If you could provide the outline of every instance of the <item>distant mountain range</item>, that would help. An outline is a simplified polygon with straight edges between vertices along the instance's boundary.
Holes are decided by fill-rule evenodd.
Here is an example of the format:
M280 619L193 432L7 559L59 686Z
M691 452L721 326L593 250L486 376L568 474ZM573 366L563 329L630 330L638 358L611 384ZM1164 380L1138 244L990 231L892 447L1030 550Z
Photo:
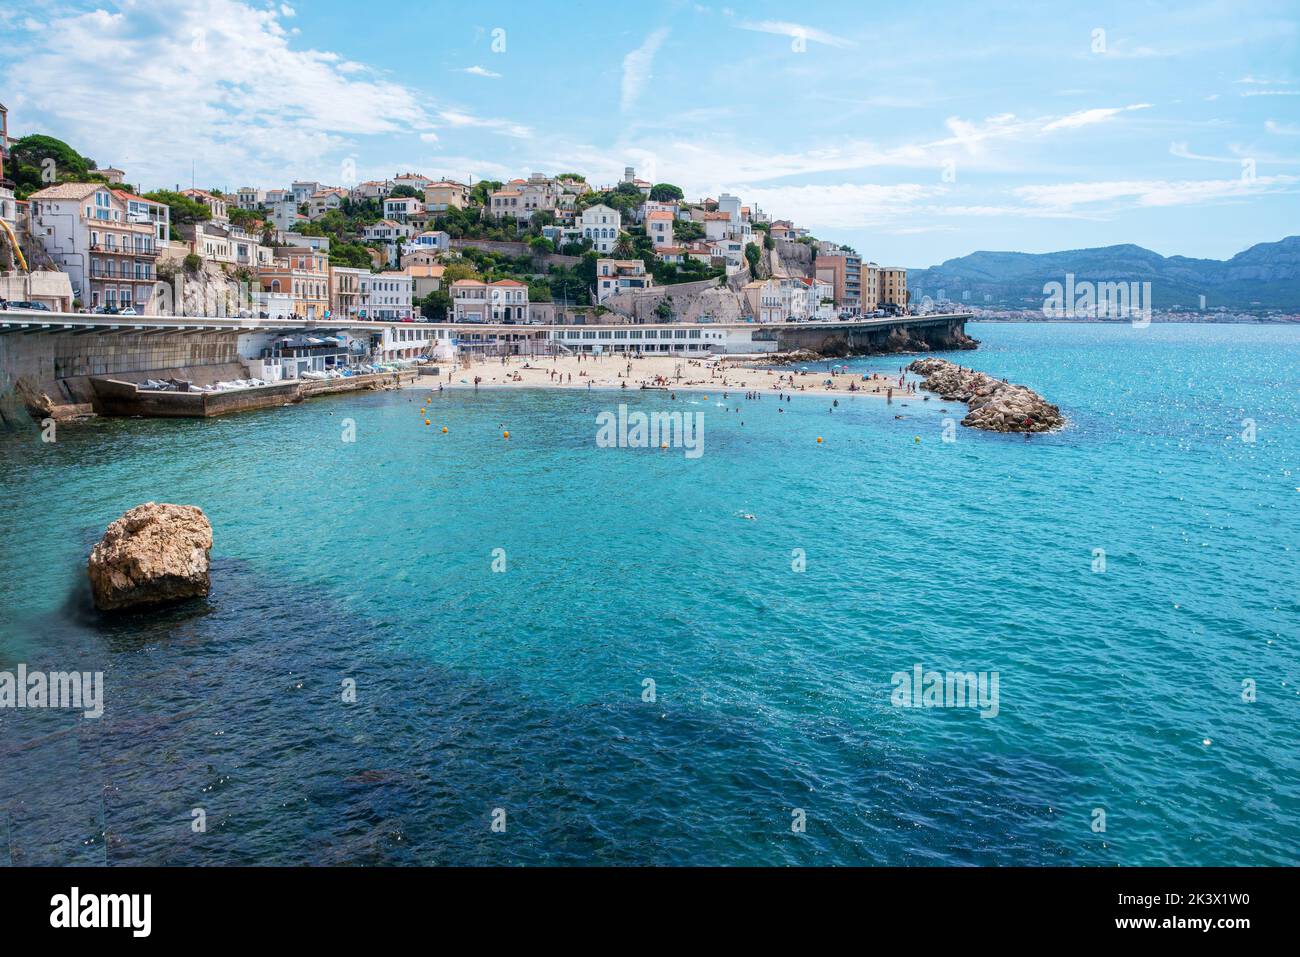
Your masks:
M1155 310L1198 308L1200 295L1206 296L1206 307L1251 311L1275 309L1300 311L1300 236L1290 236L1276 242L1257 244L1225 261L1162 256L1150 250L1131 244L1036 254L980 251L925 269L908 269L908 285L913 303L927 295L938 300L941 290L949 300L987 307L1040 308L1044 299L1043 285L1052 281L1064 283L1066 274L1073 273L1076 281L1111 282L1151 282L1151 301Z

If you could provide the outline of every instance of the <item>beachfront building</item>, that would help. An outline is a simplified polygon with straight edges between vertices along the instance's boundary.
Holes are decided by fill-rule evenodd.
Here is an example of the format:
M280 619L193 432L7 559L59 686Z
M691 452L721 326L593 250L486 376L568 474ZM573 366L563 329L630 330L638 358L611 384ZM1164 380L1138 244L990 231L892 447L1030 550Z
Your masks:
M841 311L856 314L864 310L861 281L862 258L849 249L827 242L819 244L814 264L816 277L831 284L835 301Z
M466 185L453 180L444 180L428 184L424 189L424 200L426 210L430 213L444 212L451 208L464 209L469 205L470 187Z
M759 323L817 320L834 318L833 290L830 284L823 280L801 277L780 278L774 277L766 280L755 280L746 284L742 291L750 315Z
M907 273L905 268L897 267L883 267L879 268L879 283L880 305L887 308L896 308L905 312L908 304L907 279Z
M619 211L603 204L596 204L585 209L578 217L575 229L576 238L591 240L593 250L603 253L611 253L617 243L621 227L621 215Z
M647 271L643 260L627 260L599 259L596 264L597 302L602 303L612 295L626 291L637 291L647 289L653 286L653 275Z
M329 269L330 283L330 311L332 316L338 318L353 318L359 316L362 308L361 284L364 278L370 274L370 270L362 268L335 266L331 265Z
M239 188L236 192L236 203L237 207L244 210L253 211L260 209L266 200L266 191L259 188L246 186Z
M871 314L879 308L880 298L879 276L880 268L876 263L864 262L861 269L862 311L866 314Z
M294 298L293 313L302 319L323 319L330 308L330 279L327 253L306 247L288 247L275 250L275 257L272 262L260 268L258 274L264 291L274 293L290 293Z
M48 187L30 195L28 206L28 230L50 259L68 274L75 296L84 307L133 308L142 314L151 301L159 251L156 227L150 221L132 221L126 202L107 185L95 183L66 183Z
M527 284L514 280L500 280L490 283L477 280L461 279L451 283L450 293L452 301L452 320L458 322L497 322L520 323L527 322L529 318L529 296Z
M360 281L360 294L361 304L358 318L374 321L410 321L414 318L412 301L413 277L402 270L363 274Z

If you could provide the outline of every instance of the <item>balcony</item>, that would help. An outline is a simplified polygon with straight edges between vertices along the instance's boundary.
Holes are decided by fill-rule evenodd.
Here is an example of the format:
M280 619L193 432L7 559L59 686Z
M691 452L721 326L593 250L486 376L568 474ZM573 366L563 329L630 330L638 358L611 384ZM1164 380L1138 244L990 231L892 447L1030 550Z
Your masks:
M111 255L125 256L135 258L156 258L159 254L159 250L155 245L151 245L147 248L138 248L115 245L109 245L91 242L89 249L93 252Z

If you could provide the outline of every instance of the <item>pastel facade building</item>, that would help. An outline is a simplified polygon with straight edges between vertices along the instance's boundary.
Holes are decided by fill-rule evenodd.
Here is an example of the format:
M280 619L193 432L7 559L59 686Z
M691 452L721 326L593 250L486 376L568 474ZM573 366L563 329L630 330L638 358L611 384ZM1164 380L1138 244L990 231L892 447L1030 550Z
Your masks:
M452 320L458 322L503 322L518 323L527 322L529 317L529 298L527 285L514 280L500 280L490 283L477 280L460 279L452 283L450 289L452 304Z
M70 183L51 186L30 195L28 206L28 230L52 261L68 274L76 298L84 307L131 308L144 313L152 301L159 247L157 228L152 222L133 220L126 202L109 185L90 183Z

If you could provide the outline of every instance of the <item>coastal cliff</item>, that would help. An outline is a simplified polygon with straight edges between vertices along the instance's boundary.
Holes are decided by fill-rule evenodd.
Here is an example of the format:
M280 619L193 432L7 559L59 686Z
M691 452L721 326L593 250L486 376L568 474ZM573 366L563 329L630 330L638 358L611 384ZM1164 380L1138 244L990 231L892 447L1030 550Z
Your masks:
M962 421L963 426L998 432L1044 432L1059 428L1066 423L1058 407L1047 402L1035 392L1021 385L1012 384L938 358L923 358L910 363L908 369L924 377L922 388L937 393L945 400L967 402L969 413Z

